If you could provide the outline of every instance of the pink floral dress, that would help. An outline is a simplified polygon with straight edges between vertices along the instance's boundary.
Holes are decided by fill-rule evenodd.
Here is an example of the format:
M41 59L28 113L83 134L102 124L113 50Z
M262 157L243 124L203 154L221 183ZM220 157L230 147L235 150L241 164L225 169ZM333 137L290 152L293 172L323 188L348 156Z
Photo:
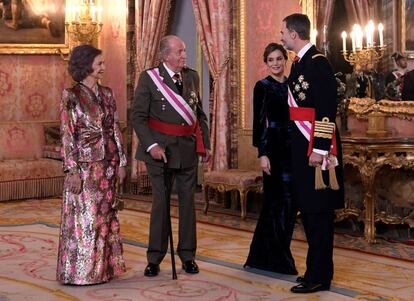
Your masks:
M121 240L120 227L117 211L111 208L111 204L114 195L117 167L126 165L126 156L123 149L121 132L117 115L115 100L111 89L99 85L96 96L93 91L80 83L71 88L63 91L61 106L61 130L63 163L65 172L76 171L80 173L82 181L82 190L80 194L69 192L66 181L63 197L57 268L57 279L60 283L81 285L94 284L106 282L125 271L125 265Z

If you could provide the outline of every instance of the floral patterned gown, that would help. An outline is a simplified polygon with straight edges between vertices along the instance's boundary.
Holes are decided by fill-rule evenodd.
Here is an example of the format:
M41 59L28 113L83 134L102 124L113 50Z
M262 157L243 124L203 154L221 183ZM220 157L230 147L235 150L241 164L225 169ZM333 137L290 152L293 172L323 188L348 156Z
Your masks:
M57 280L62 283L67 284L85 285L106 282L125 271L125 266L117 211L111 208L111 203L114 195L117 167L126 165L126 157L123 150L122 139L116 110L116 106L112 91L108 87L98 86L97 94L83 84L79 83L73 87L63 91L61 106L61 126L62 152L65 172L79 172L82 180L82 190L80 194L75 194L69 191L67 181L65 181L61 218L61 223L57 269Z

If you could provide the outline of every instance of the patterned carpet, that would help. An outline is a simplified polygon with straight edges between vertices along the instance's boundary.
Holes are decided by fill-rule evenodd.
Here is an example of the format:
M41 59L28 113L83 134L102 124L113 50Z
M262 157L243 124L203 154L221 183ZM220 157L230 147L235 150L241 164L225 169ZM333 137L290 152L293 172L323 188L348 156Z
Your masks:
M154 279L143 277L142 273L146 263L145 256L149 216L144 210L125 210L120 213L121 229L125 239L125 254L128 270L122 277L104 285L83 287L63 286L54 281L60 205L60 199L30 200L19 202L0 202L0 258L1 262L0 279L0 300L186 300L343 300L414 300L414 288L411 283L414 276L414 263L337 248L335 250L336 271L332 291L302 296L290 294L288 289L293 285L295 277L253 270L243 270L241 267L246 257L252 232L235 228L236 216L224 218L213 212L203 217L230 220L226 227L214 225L209 221L201 221L197 224L198 244L198 260L201 270L200 274L188 275L179 270L179 281L171 281L169 255L162 264L160 276ZM296 239L291 246L300 272L304 271L306 252L306 243ZM132 201L137 206L146 206L145 202ZM173 218L173 228L177 229L177 220Z
M60 285L54 281L56 257L55 251L57 246L57 229L41 225L31 225L0 228L1 245L8 248L8 252L2 252L2 268L0 274L0 300L105 300L252 300L287 300L290 296L289 289L291 282L283 280L274 280L273 278L254 274L230 267L222 266L218 268L216 264L200 260L199 264L202 271L199 275L189 275L178 270L178 281L172 281L170 271L163 269L157 278L148 278L141 275L146 263L145 248L125 243L125 257L130 267L125 275L106 284L82 287L64 286ZM332 292L322 294L320 300L351 300L351 298ZM165 265L170 264L167 258Z
M335 235L335 247L359 251L364 253L384 256L392 258L396 258L409 261L414 263L414 244L392 241L381 238L377 238L377 243L373 244L369 244L362 235L352 234L348 234L337 232ZM197 220L201 222L235 229L248 231L253 233L256 225L257 218L257 214L249 214L246 220L241 220L238 212L234 210L224 209L218 205L210 205L211 208L206 216L203 212L204 203L200 194L198 194L196 200L197 216ZM126 202L128 208L134 209L145 212L150 212L151 208L151 198L148 196L131 196ZM306 241L302 225L299 217L294 234L294 239L300 241ZM172 215L177 217L177 202L173 199L172 204L173 206Z

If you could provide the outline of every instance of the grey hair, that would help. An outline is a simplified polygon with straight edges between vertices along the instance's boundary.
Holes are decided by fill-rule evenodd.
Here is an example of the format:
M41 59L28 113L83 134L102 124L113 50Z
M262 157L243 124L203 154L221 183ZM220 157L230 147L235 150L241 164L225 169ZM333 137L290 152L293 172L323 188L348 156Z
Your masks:
M169 35L162 37L160 41L159 55L160 59L162 59L167 55L168 55L171 49L170 44L170 40L174 37L176 37L173 35Z

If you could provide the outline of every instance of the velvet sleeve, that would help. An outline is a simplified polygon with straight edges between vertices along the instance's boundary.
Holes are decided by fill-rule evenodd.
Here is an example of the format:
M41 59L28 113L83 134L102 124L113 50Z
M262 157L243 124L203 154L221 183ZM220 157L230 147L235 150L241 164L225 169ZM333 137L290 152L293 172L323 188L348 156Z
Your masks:
M266 138L265 140L266 130L266 117L264 105L264 99L266 94L265 87L259 80L254 87L253 96L253 133L252 137L253 141L253 146L258 149L258 158L266 154L265 150L265 146Z

